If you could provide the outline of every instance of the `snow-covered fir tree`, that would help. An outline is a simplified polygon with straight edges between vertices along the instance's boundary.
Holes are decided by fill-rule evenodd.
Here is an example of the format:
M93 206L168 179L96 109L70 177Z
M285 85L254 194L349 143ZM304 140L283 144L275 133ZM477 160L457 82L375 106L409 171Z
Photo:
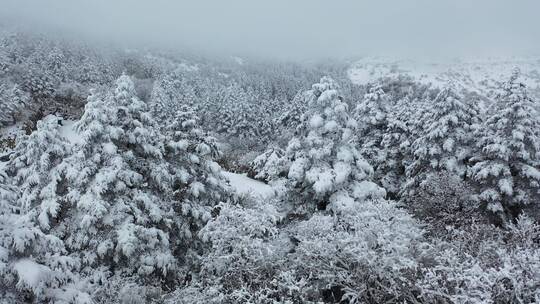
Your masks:
M178 213L175 218L177 233L177 247L189 249L188 244L192 244L197 238L197 233L211 217L212 208L221 201L227 201L230 197L230 190L225 179L221 173L222 169L215 161L220 154L216 140L201 129L198 125L199 121L193 110L185 104L177 112L173 123L167 127L165 150L165 158L169 164L172 175L170 199L174 201L173 209Z
M472 154L473 142L473 133L479 121L479 114L477 108L472 104L464 101L449 83L437 96L430 105L427 111L423 116L420 123L424 128L420 135L412 144L413 161L407 168L406 174L408 179L406 188L411 191L431 173L445 171L464 178L467 171L467 163Z
M15 226L20 233L8 233L16 240L10 241L18 246L12 255L28 256L24 263L51 274L34 282L38 287L29 286L25 287L31 297L42 299L55 299L60 289L72 297L87 299L84 291L91 290L99 302L108 295L108 286L115 286L124 279L139 284L148 284L161 288L182 278L178 267L190 264L187 259L198 256L189 252L197 247L197 233L211 216L211 208L220 201L228 198L229 192L219 166L213 160L217 153L215 142L196 127L196 118L189 112L179 114L168 135L161 135L145 104L136 97L133 83L127 75L118 79L113 93L104 95L91 95L84 114L76 126L82 141L75 146L72 155L66 140L58 135L58 119L52 116L39 124L39 129L15 151L10 167L15 185L21 189L17 204L22 215ZM9 284L14 282L18 272L14 267ZM117 290L108 296L116 297ZM76 268L78 280L72 272Z
M116 274L164 277L174 276L177 265L173 255L172 239L169 232L174 229L174 213L172 209L173 202L161 194L170 191L170 181L172 177L163 158L162 138L158 132L156 124L148 112L147 105L136 97L133 83L128 76L124 75L117 80L114 92L104 97L97 95L90 96L84 114L75 127L82 138L82 142L71 157L65 160L63 164L69 186L66 198L72 207L69 213L69 218L63 223L69 232L64 241L69 250L80 254L83 269L91 274L98 267L107 267L116 268Z
M59 130L62 119L53 115L49 115L39 122L37 126L38 129L25 139L21 140L13 152L7 170L12 177L14 185L19 189L17 204L24 214L35 212L37 222L43 230L51 229L51 222L55 220L62 207L57 195L60 192L65 191L64 178L56 168L71 152L71 147L61 135Z
M293 134L297 127L301 123L303 115L306 112L310 95L305 91L299 91L294 97L286 106L285 110L276 120L276 126L279 126L285 136L289 135L290 136ZM292 134L290 135L286 133Z
M387 126L387 116L391 105L389 96L384 91L380 83L376 83L369 88L369 92L364 95L363 100L358 103L354 111L354 115L359 124L358 129L358 139L362 155L376 168L383 162L383 154L381 150L381 143L383 135Z
M290 191L299 197L294 200L303 210L326 209L328 204L332 208L340 209L340 205L356 199L362 200L368 197L379 198L385 196L385 191L369 180L374 173L372 167L364 160L355 146L355 139L357 122L348 115L348 108L339 95L338 86L332 79L325 77L318 83L313 85L308 110L305 121L299 128L298 135L289 142L286 153L288 158L292 160L288 175L291 184Z
M13 124L18 116L22 114L22 110L29 105L30 99L28 94L21 90L18 85L14 85L10 87L6 85L0 85L0 125L6 125Z
M154 85L151 95L152 104L151 108L153 116L157 119L164 122L163 125L167 125L172 121L172 117L176 112L180 110L179 106L186 105L192 107L199 106L198 100L193 87L186 81L186 77L181 70L177 70L160 78Z
M413 102L406 96L406 97L398 101L388 114L387 119L388 122L386 130L381 140L382 156L383 161L379 164L375 173L375 177L388 192L391 195L397 195L400 191L402 186L405 181L405 174L406 168L411 160L410 146L414 137L413 132L413 127L411 121L411 117L413 116L412 109L414 106Z
M3 207L4 211L11 209L11 214L8 219L9 226L0 246L6 248L5 257L8 262L8 267L4 269L5 273L3 285L7 286L7 291L19 301L55 302L82 303L91 303L83 281L79 280L78 272L80 264L77 258L69 255L62 240L62 234L55 233L62 225L69 207L61 197L66 191L65 176L58 166L71 152L71 147L59 132L61 118L50 115L38 122L36 131L17 145L8 164L7 172L9 177L7 185L16 189L16 194L8 198Z
M540 188L540 173L539 169L540 161L540 140L539 136L540 124L540 117L535 108L535 101L528 96L526 86L519 79L519 70L516 69L508 81L504 82L495 102L494 110L476 134L478 148L480 154L472 159L474 163L471 169L472 176L478 183L481 190L479 198L488 210L503 216L507 215L516 216L525 208L537 208Z

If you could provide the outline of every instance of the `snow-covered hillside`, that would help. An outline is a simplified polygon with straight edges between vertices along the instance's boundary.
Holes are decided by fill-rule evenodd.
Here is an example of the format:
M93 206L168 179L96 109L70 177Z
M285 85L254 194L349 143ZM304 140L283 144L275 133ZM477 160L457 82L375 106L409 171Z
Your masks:
M499 82L507 79L513 68L518 67L522 73L522 80L534 94L540 94L540 58L480 59L474 60L434 61L385 58L375 57L366 57L352 65L348 71L348 75L352 82L358 84L366 84L385 77L396 78L402 76L408 76L419 82L438 87L452 80L455 85L484 96L489 96L497 86Z

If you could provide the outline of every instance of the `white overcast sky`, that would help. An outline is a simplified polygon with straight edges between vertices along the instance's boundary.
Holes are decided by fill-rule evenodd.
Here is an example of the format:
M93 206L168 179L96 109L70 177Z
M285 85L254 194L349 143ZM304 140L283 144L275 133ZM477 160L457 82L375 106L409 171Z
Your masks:
M31 29L73 33L78 37L96 37L126 43L167 47L186 46L207 51L291 58L337 57L367 55L392 55L407 54L415 56L436 55L516 55L540 53L540 0L325 0L195 0L191 1L155 0L0 0L0 18L5 23L16 23Z

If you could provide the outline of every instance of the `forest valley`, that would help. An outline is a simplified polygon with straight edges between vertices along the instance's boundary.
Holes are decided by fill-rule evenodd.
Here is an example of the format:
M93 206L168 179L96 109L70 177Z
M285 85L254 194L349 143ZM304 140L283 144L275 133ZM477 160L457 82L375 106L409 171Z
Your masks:
M505 70L505 76L482 94L450 80L438 87L406 75L377 77L362 85L350 80L352 62L343 60L304 64L222 56L210 57L176 52L98 47L5 30L0 36L0 303L379 303L540 303L540 105L536 88L528 88L518 67ZM238 191L238 184L253 183L251 191Z

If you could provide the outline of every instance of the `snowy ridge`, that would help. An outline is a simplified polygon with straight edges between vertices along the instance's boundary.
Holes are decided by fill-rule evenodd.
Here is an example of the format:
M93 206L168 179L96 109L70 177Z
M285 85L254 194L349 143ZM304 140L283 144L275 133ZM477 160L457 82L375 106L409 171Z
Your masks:
M522 80L529 88L533 92L540 90L540 58L506 59L479 59L457 60L444 62L372 57L367 57L351 65L347 73L353 83L361 85L373 82L383 77L396 78L403 76L408 76L421 83L429 84L435 87L440 87L450 81L459 87L488 97L498 84L509 76L513 68L518 67L522 73Z

